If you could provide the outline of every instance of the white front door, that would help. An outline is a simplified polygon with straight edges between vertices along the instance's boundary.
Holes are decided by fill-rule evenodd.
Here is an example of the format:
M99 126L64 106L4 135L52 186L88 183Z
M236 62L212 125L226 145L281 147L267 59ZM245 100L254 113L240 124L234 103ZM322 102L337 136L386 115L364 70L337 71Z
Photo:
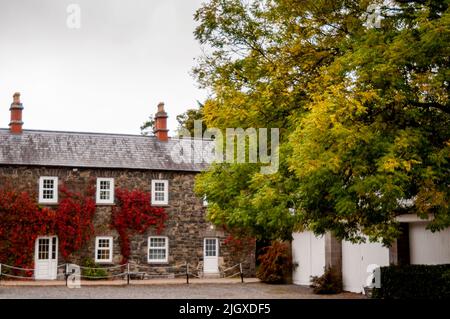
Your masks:
M204 273L210 274L215 273L219 273L219 267L218 269L219 264L218 259L218 239L216 238L205 238L204 241Z
M58 249L58 240L56 236L48 236L46 237L39 237L36 239L35 250L35 279L41 280L43 279L48 280L57 279L57 271Z
M292 249L293 260L297 265L293 271L293 280L294 284L305 285L311 285L311 276L320 276L323 274L325 265L325 240L324 236L315 236L313 232L309 231L302 232L293 234Z

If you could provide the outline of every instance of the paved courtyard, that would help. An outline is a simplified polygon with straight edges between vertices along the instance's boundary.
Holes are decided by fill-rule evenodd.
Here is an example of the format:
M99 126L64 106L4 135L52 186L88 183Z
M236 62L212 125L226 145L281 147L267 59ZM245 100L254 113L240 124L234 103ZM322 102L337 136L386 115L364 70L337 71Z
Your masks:
M83 298L102 299L115 298L124 299L128 298L135 299L158 299L162 298L197 299L209 298L226 299L253 299L304 299L327 298L341 298L345 299L366 298L358 294L349 293L327 296L313 294L310 288L293 285L269 285L261 283L247 283L243 284L233 283L223 283L219 284L209 283L195 283L190 285L182 284L163 284L141 285L91 286L83 286L77 289L70 289L63 286L10 286L0 285L0 299L31 298Z

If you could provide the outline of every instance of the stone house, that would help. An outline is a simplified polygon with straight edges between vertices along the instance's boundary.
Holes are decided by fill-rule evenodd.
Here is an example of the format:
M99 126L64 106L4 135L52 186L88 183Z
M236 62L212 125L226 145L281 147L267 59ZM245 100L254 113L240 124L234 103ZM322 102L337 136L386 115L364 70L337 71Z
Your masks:
M20 100L20 94L16 93L10 108L11 114L10 129L0 129L0 189L7 184L33 195L40 205L54 207L58 204L59 188L63 185L75 190L86 188L89 181L96 180L96 209L93 222L95 230L90 242L81 250L75 254L71 262L78 263L83 257L91 258L99 267L118 265L122 259L117 231L110 227L111 209L115 204L114 189L118 187L130 190L137 189L151 193L151 204L163 208L168 215L164 231L157 235L152 228L143 234L132 235L130 261L154 271L158 274L170 274L176 272L175 266L187 262L199 268L204 274L219 275L221 269L241 263L246 276L253 276L255 271L254 247L249 247L250 254L235 254L225 241L227 232L217 229L206 220L206 203L194 193L195 176L207 167L207 163L192 163L178 160L172 151L179 143L212 143L206 140L188 141L169 137L166 125L167 114L164 109L164 104L160 102L155 118L155 135L151 136L32 130L24 130L22 119L23 106ZM35 279L57 279L57 265L64 262L58 254L58 238L52 234L36 238L35 258Z

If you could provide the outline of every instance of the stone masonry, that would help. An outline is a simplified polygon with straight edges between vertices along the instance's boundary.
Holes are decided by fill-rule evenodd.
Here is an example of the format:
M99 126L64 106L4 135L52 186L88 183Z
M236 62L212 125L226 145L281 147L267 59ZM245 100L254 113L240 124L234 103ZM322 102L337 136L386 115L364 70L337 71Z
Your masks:
M148 236L157 235L154 229L150 228L147 233L131 236L131 250L130 261L146 266L156 274L168 274L185 271L167 267L178 265L187 262L196 266L203 257L203 238L208 237L217 237L219 241L219 261L225 269L242 261L245 276L255 276L255 262L254 247L250 248L251 254L243 256L235 255L224 242L227 235L224 231L214 228L206 219L206 209L203 205L203 200L194 194L194 179L197 172L139 170L121 169L104 169L57 167L43 167L6 165L0 167L0 188L8 186L21 191L25 191L38 200L39 176L57 176L59 180L59 187L64 185L68 190L83 193L92 186L97 177L114 178L116 188L133 190L134 189L150 192L152 179L167 179L169 183L169 204L163 207L169 216L164 230L160 235L169 237L169 258L168 263L160 264L147 264ZM94 260L95 236L113 236L113 265L119 264L122 258L120 251L120 244L117 232L110 227L112 205L97 205L96 212L94 218L94 234L87 245L68 260L59 260L59 263L67 262L80 263L81 259L87 257Z

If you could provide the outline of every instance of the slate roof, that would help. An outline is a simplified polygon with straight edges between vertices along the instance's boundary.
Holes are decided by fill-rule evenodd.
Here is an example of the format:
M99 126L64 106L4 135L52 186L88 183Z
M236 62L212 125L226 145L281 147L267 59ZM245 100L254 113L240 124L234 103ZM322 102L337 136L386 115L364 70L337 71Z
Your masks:
M208 165L208 160L201 163L196 163L189 159L187 150L191 149L193 154L200 157L203 151L214 143L210 140L195 140L171 139L167 142L161 142L152 136L109 134L72 132L25 130L19 135L11 134L8 129L0 129L0 165L26 165L101 168L120 168L154 170L187 171L197 172L206 169ZM183 148L182 152L178 151Z

